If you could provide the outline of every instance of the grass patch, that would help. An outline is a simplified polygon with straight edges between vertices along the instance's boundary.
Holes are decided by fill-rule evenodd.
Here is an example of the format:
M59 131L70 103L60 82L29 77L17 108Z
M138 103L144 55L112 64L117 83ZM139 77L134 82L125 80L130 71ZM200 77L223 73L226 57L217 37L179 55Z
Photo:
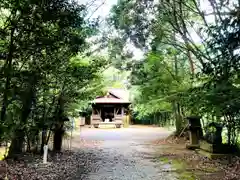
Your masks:
M196 180L196 177L192 174L194 173L188 172L187 171L179 174L179 178L182 180Z
M171 161L169 159L165 157L161 157L160 160L161 162L165 163L169 163Z
M174 168L178 170L183 170L187 169L187 167L186 163L181 161L177 159L173 159L172 162L173 169Z
M201 170L209 173L214 173L219 171L218 168L210 167L204 167L206 168L201 168Z
M193 172L189 171L187 163L177 158L171 157L170 158L166 157L160 157L160 161L165 164L170 164L171 168L178 174L179 179L184 180L195 180L197 179Z
M213 179L223 179L224 177L224 171L218 167L221 167L217 165L215 161L210 160L206 158L203 159L201 155L194 152L186 149L185 144L180 141L180 144L173 143L171 144L163 144L159 143L158 149L157 152L158 158L161 164L160 163L160 168L162 168L164 172L171 173L175 173L177 176L179 180L198 180L202 179L206 180Z

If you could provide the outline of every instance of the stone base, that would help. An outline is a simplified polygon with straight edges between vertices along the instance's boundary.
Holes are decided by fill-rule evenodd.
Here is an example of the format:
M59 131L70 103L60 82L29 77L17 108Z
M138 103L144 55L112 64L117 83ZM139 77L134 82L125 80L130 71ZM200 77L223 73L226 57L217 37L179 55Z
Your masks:
M96 128L102 128L106 129L111 128L109 129L114 128L121 128L122 126L123 125L118 123L112 122L102 122L98 124L94 124L93 127Z
M212 153L221 154L226 154L233 153L234 151L234 149L230 146L229 146L226 144L217 144L219 145L209 143L204 140L201 140L200 143L200 149L201 149L208 152Z
M109 129L113 128L116 128L115 124L107 124L103 123L105 124L99 124L99 128L103 128L101 129L105 128L103 129L111 128Z
M199 149L200 147L200 145L198 144L186 144L186 148L192 150Z
M200 148L205 151L212 153L220 153L221 147L220 146L222 145L218 145L218 146L214 144L211 144L203 140L201 140L200 143Z
M229 157L232 155L226 154L212 153L204 151L204 150L199 149L195 151L197 152L197 153L209 158L210 159L216 159Z

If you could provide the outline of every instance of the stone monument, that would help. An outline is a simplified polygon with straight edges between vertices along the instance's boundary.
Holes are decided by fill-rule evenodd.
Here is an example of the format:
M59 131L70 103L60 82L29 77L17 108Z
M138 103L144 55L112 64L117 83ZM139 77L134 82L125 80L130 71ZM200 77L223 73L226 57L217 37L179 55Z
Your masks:
M235 148L230 145L222 143L222 135L223 125L219 123L213 122L212 122L206 126L206 132L204 137L200 141L200 150L198 150L199 153L211 159L214 159L227 157L231 157L231 154L235 152Z
M190 116L185 118L188 120L189 126L189 137L190 143L188 144L186 144L186 148L191 149L196 149L200 147L200 140L203 136L203 135L200 119L202 118L198 116Z
M201 149L211 153L223 153L224 150L222 142L222 132L223 126L220 124L215 122L211 122L211 123L207 125L206 129L206 133L203 139L200 143L200 147Z

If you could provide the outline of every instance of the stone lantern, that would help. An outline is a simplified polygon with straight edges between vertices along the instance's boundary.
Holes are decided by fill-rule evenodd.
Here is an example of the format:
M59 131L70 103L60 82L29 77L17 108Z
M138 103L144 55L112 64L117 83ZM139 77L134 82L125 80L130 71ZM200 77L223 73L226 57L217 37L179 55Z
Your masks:
M188 120L189 126L189 133L190 143L186 145L186 148L191 149L195 149L199 148L199 142L201 141L199 141L203 136L203 135L200 119L202 118L198 116L190 116L185 118Z

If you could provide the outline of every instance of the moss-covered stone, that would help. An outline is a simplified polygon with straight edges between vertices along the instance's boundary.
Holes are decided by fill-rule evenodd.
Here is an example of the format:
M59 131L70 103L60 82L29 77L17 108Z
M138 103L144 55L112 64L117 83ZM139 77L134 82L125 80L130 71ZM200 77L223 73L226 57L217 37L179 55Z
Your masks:
M195 180L197 179L193 172L189 171L188 167L186 163L186 162L183 161L178 159L170 159L166 157L162 157L161 156L160 161L165 164L169 164L170 166L169 171L173 171L177 173L179 177L179 179L184 180Z

